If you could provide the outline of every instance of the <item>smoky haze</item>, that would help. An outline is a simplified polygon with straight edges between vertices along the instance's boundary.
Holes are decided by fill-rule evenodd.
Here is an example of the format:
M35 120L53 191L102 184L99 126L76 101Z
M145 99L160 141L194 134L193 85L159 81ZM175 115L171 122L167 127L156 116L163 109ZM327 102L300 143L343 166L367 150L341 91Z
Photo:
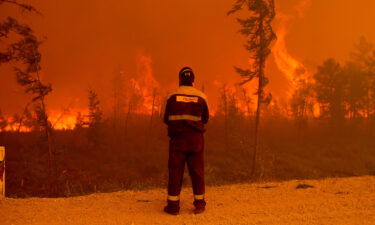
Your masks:
M132 77L140 76L137 66L139 55L149 57L153 75L163 91L177 86L177 74L180 68L187 65L194 69L197 79L196 85L199 89L203 84L209 97L211 106L216 107L219 86L225 83L233 84L241 80L233 69L233 65L246 67L248 54L243 48L245 40L237 31L239 27L234 16L226 16L226 12L230 9L233 0L212 0L206 1L192 0L183 2L174 0L154 1L149 0L129 1L121 1L109 0L105 1L89 0L75 1L71 0L57 1L39 1L30 1L43 15L24 15L12 6L2 7L1 18L7 15L16 15L20 20L30 24L40 38L45 40L41 48L43 56L42 67L42 78L53 85L54 90L47 98L49 108L59 110L74 102L73 107L77 109L87 108L87 90L89 86L97 91L105 110L109 110L111 105L112 85L111 81L117 70L123 70L126 75ZM285 37L285 47L287 54L302 64L306 70L313 71L326 58L333 57L341 61L346 60L356 41L363 35L371 42L375 42L374 20L375 0L332 0L328 1L322 0L301 1L297 0L276 1L278 17L275 22L275 30L279 31L284 19ZM5 114L20 113L28 99L17 85L10 67L1 67L0 107ZM268 62L267 75L270 79L270 91L277 97L283 97L290 87L286 72L280 68L272 55Z

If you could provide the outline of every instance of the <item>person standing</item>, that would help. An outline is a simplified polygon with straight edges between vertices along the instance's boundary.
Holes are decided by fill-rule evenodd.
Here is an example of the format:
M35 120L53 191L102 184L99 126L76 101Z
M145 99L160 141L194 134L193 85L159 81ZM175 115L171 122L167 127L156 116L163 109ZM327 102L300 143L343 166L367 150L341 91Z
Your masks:
M204 162L204 139L205 125L209 119L209 114L206 95L199 90L193 87L194 80L195 76L193 70L189 67L183 67L179 73L179 88L169 93L165 109L164 117L164 121L168 126L168 136L170 137L169 148L168 171L169 169L167 205L164 209L165 212L174 215L178 215L180 208L180 195L184 171L185 161L187 164L192 183L194 198L195 214L202 213L205 209L206 203L205 199Z

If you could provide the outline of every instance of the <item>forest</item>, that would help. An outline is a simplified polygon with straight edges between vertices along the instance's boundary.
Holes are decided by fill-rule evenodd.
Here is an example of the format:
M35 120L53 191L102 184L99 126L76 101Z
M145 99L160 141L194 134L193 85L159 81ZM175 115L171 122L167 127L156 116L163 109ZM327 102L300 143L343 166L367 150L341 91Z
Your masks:
M246 94L241 85L234 88L224 86L220 89L218 110L211 115L206 134L206 178L208 185L217 185L242 182L349 176L375 174L374 140L375 134L375 52L365 39L361 38L352 54L352 60L342 65L331 58L323 62L312 76L305 79L300 79L290 101L284 104L274 100L267 106L263 108L260 149L257 158L256 173L251 177L252 135L255 116L253 97ZM123 73L119 73L114 77L113 94L113 113L105 116L101 109L100 98L94 90L87 90L88 115L78 114L74 129L56 130L52 132L55 147L51 163L48 152L48 142L35 112L26 110L22 116L16 114L9 122L4 116L0 117L1 130L0 141L7 147L7 184L8 195L17 197L36 196L50 196L51 181L57 189L55 195L68 196L125 189L140 189L165 186L167 178L167 163L168 141L166 125L162 123L163 107L163 96L159 96L155 93L151 99L144 99ZM183 183L190 184L187 173ZM9 125L15 129L8 130ZM143 104L151 101L151 105Z
M360 37L345 63L329 57L310 73L295 72L288 98L266 96L268 79L259 72L258 76L247 70L235 68L238 73L250 81L254 78L260 80L256 92L241 82L233 86L221 84L218 90L218 105L210 113L210 118L205 135L205 177L208 185L219 185L235 183L300 179L318 179L328 177L375 175L375 47L364 37ZM23 112L9 116L0 113L0 144L6 147L6 188L8 197L25 197L36 196L47 197L84 195L97 192L110 192L127 189L137 190L158 187L166 187L168 147L167 127L162 121L166 94L149 74L147 66L143 67L145 76L144 80L136 80L118 69L112 77L111 110L103 110L101 97L93 87L87 90L86 111L78 112L72 128L57 128L56 124L69 111L69 107L58 116L57 121L50 122L48 105L45 100L53 90L53 84L45 83L39 75L41 70L41 55L39 48L42 43L28 25L22 24L10 17L0 23L0 38L4 39L12 33L18 36L17 41L8 45L0 54L0 65L13 63L16 82L31 97ZM238 21L243 25L242 34L249 35L249 21ZM28 13L39 13L35 8L26 4L19 4ZM266 49L261 46L261 50L270 54L267 50L270 43L276 38L270 32ZM189 176L185 174L184 185L189 185ZM248 46L249 52L260 46ZM259 59L258 65L264 63L266 57ZM205 91L205 86L196 88ZM0 0L0 5L8 1ZM271 20L276 15L270 13Z

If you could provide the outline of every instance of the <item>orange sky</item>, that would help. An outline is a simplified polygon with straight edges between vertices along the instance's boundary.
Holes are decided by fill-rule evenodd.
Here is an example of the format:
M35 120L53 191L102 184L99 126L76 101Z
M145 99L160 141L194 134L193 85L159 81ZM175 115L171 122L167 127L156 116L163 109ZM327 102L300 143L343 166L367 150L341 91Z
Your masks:
M142 54L151 58L153 75L164 90L177 86L177 74L180 68L186 65L191 66L196 74L198 88L204 83L211 105L215 105L217 98L217 88L214 84L215 80L224 83L234 83L240 81L239 77L233 70L233 65L246 66L248 56L243 47L244 39L237 31L239 27L235 20L235 16L226 16L226 12L230 9L233 0L192 0L186 1L166 0L158 1L146 0L128 1L108 0L104 1L94 0L66 0L60 1L30 0L43 15L22 15L13 7L0 6L0 17L11 14L30 24L41 38L47 37L42 47L43 59L43 79L52 83L54 91L48 96L48 106L52 109L62 109L74 101L73 108L86 108L87 87L91 86L97 91L104 107L109 109L111 102L111 79L116 68L122 67L128 76L137 76L137 55ZM326 58L331 57L344 61L361 35L365 36L368 40L375 43L375 30L373 29L375 20L375 0L276 0L278 14L290 17L284 24L287 30L285 38L285 46L290 56L302 63L308 70L312 70ZM16 85L14 75L8 67L1 67L0 72L1 83L0 94L0 107L4 113L21 113L26 100L21 88ZM268 62L267 74L270 78L270 89L274 96L282 96L289 88L287 80L282 71L278 69L272 54ZM282 22L279 16L275 23L275 31L280 27Z

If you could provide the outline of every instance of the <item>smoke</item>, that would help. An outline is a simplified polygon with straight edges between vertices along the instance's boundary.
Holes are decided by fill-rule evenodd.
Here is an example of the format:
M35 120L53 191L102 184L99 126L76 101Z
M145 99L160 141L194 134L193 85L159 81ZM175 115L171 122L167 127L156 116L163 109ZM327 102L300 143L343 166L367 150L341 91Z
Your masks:
M196 75L196 86L200 89L203 85L211 107L215 108L218 103L219 93L218 87L212 84L214 80L229 84L234 84L240 81L240 76L233 71L233 66L248 67L248 54L243 46L246 40L236 31L240 28L234 17L229 17L225 14L230 8L233 1L222 0L208 1L193 0L185 2L167 0L162 2L145 0L127 2L111 0L105 2L96 0L85 0L79 1L68 0L64 1L33 1L37 9L42 12L44 16L22 14L17 10L2 4L0 8L0 18L10 14L16 16L21 22L30 24L38 36L45 41L42 46L42 76L44 81L53 85L53 92L47 96L47 108L51 114L59 115L74 98L74 103L70 110L72 115L87 108L87 87L92 87L97 91L106 115L111 109L112 88L111 81L114 69L121 65L126 75L134 78L140 90L148 90L141 95L153 97L153 89L157 88L158 94L161 95L178 84L178 71L184 66L192 67ZM375 0L359 0L355 5L350 1L338 1L286 0L277 2L277 16L274 26L278 38L273 47L273 56L268 59L266 71L271 83L267 86L275 98L284 96L293 90L295 77L309 75L315 67L328 57L333 57L342 62L351 50L353 45L362 34L371 42L375 42L375 32L373 28ZM9 115L22 113L25 104L30 100L16 84L11 66L0 66L0 107L3 113ZM152 97L148 97L146 110L150 110Z

